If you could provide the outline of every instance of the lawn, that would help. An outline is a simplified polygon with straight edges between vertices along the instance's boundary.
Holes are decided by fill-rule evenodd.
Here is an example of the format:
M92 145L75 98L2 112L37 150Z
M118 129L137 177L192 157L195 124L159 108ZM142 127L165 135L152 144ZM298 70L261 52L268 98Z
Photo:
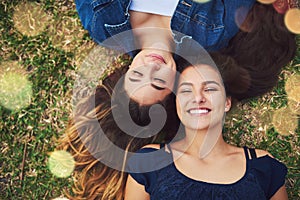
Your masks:
M49 169L49 157L55 149L59 137L64 133L69 115L72 110L72 93L77 74L83 60L95 46L88 34L82 27L77 15L73 1L69 0L13 1L2 1L0 3L0 134L0 199L52 199L63 196L63 190L71 186L73 176L60 176ZM273 91L259 98L239 104L227 117L226 130L226 137L231 143L241 146L246 145L267 150L278 159L288 166L287 186L289 197L293 200L300 199L300 127L299 122L300 104L300 36L297 39L299 46L296 58L282 70L278 84Z

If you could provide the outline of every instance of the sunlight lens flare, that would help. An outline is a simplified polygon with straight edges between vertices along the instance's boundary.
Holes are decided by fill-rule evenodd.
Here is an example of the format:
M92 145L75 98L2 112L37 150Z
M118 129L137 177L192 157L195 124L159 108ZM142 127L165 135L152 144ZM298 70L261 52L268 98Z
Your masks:
M249 25L244 23L245 20L249 11L249 9L245 7L241 6L243 7L239 7L235 12L235 22L238 27L243 31L245 32L249 32L250 30Z
M38 35L40 33L49 25L49 21L50 17L44 12L42 7L38 3L34 2L28 2L24 3L20 3L15 9L13 17L14 25L16 29L20 32L25 35L32 36Z
M206 3L212 0L193 0L194 2L199 3Z
M289 9L286 13L284 19L285 24L288 30L295 34L300 34L300 9L296 8L291 8L293 9Z
M263 4L271 4L275 2L277 0L256 0L259 2Z
M279 134L287 136L287 135L294 134L294 133L298 126L298 119L297 115L293 114L289 107L284 107L275 111L273 117L272 122L275 129Z
M55 151L51 153L48 161L48 166L52 174L60 178L65 178L71 175L74 170L75 166L75 161L73 157L69 152L61 150L57 151Z
M300 74L292 74L286 81L285 86L285 90L287 94L289 100L290 99L294 101L299 102L300 102Z
M292 99L288 99L288 107L290 108L291 112L297 115L300 115L300 101L295 101Z
M32 84L27 78L25 75L17 72L10 71L6 72L5 72L0 75L0 104L6 108L10 110L18 110L22 108L27 107L31 102L32 97L33 93L32 88Z

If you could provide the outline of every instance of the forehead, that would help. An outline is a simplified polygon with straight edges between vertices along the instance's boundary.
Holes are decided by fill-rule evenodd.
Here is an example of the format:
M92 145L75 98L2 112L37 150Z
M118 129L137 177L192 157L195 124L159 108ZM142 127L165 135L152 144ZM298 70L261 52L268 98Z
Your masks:
M200 65L187 67L181 74L180 76L179 83L186 81L191 82L197 83L201 83L205 81L215 81L219 83L222 83L222 80L220 75L218 71L214 67L207 65L202 64Z

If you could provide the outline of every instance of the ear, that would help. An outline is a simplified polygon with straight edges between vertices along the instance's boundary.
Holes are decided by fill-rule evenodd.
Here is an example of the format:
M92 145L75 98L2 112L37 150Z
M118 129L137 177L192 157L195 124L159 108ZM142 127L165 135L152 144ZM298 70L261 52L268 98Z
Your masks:
M226 97L225 106L225 112L228 112L230 110L231 106L231 97Z

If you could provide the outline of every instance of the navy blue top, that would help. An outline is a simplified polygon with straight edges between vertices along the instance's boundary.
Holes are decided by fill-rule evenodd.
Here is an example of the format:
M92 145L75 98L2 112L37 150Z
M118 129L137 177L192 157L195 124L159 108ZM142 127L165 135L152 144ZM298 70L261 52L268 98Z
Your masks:
M150 195L151 200L168 200L172 199L181 200L193 199L216 200L247 200L251 199L259 200L270 199L280 187L284 185L287 169L284 164L269 156L268 155L257 158L252 155L250 160L249 158L247 148L244 146L246 157L246 171L243 177L234 183L230 184L223 184L209 183L192 179L186 176L176 169L174 162L154 171L150 171L146 169L150 166L160 165L166 159L172 159L172 154L165 151L163 157L165 158L151 159L141 159L144 157L138 155L151 153L159 150L152 148L144 148L140 150L129 159L127 169L132 177L139 183L145 186L145 189ZM142 172L144 171L148 171L150 172L138 173L134 172Z

